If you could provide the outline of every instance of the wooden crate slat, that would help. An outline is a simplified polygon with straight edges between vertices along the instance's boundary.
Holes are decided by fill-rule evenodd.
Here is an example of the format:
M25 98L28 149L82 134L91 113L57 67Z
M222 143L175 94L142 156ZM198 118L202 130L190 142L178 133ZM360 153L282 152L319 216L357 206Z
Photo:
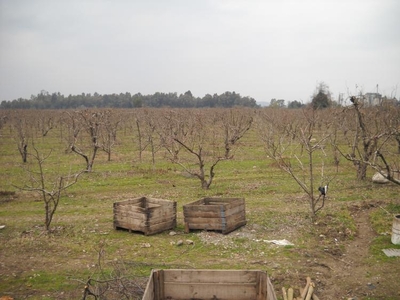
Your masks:
M195 282L212 282L224 282L228 283L241 282L252 283L256 282L257 277L255 271L241 270L233 270L229 271L223 270L199 269L201 270L191 269L169 269L164 271L164 281L169 282Z
M212 285L208 284L188 284L190 283L181 284L177 283L173 284L169 283L165 283L164 287L164 291L165 299L210 299L215 299L216 295L218 295L218 300L231 300L256 299L256 293L254 284L250 285L235 283L237 284L216 284ZM182 296L186 295L190 297Z

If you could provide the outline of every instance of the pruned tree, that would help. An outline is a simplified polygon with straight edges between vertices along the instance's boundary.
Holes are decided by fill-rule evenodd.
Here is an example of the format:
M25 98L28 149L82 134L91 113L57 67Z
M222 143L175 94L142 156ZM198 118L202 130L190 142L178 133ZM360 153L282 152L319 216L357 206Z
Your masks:
M69 119L69 131L68 148L73 152L84 158L86 165L86 171L91 173L97 153L101 146L100 140L101 132L104 120L104 112L98 111L84 110L82 111L76 111L72 113L67 112Z
M51 129L52 130L56 126L55 113L49 113L47 110L45 114L43 111L39 111L36 120L36 125L38 129L42 136L43 137L47 136L47 135Z
M153 167L155 167L155 158L156 154L162 147L159 137L158 128L159 124L158 120L160 116L158 114L159 111L153 110L154 111L145 110L143 115L141 129L142 127L142 134L144 138L146 147L142 149L149 147L151 154L151 159Z
M365 180L367 176L367 171L369 167L373 169L389 180L400 185L400 173L398 143L397 139L399 135L400 129L398 118L399 114L397 107L389 107L380 106L363 108L363 100L358 97L353 96L349 99L352 103L352 107L343 109L337 117L337 123L341 126L346 142L346 146L341 146L336 143L334 145L341 155L353 163L357 167L357 180Z
M100 142L100 144L103 151L107 153L107 160L111 162L111 157L112 151L116 143L117 139L117 134L121 120L121 118L117 115L112 112L112 110L106 110L104 113L103 130L100 131L101 144Z
M18 150L21 156L23 164L27 162L28 154L28 142L30 137L32 137L32 128L30 124L31 120L29 119L27 115L15 115L11 123L12 128L13 126L14 138L15 142L16 140Z
M139 155L139 161L142 162L145 151L149 151L151 154L151 161L154 168L156 161L156 155L159 150L163 147L159 137L160 126L163 122L158 119L163 119L163 113L158 109L150 109L146 108L144 109L136 110L130 124L131 129L135 136L134 142L137 147Z
M325 173L325 160L327 159L326 144L330 132L317 131L316 127L320 119L319 111L311 108L295 112L293 110L282 112L278 116L270 111L267 110L260 112L257 124L259 134L264 144L265 151L269 158L273 159L279 168L289 174L291 177L306 194L309 205L311 218L314 219L316 214L325 206L326 188L333 179L334 175L330 176ZM320 163L318 163L319 175L317 175L317 158ZM320 180L319 188L316 188L319 176Z
M137 145L138 149L139 162L142 162L142 159L143 153L147 147L147 144L144 138L144 135L142 131L142 124L140 114L135 114L134 120L130 122L130 127L132 131L136 133L136 140L134 138L134 144L136 141Z
M62 193L64 191L76 183L77 183L79 177L82 173L82 171L72 174L64 175L56 175L53 179L49 179L46 173L45 162L50 156L52 152L52 149L45 155L41 154L32 141L32 146L33 152L29 153L36 165L37 169L30 168L26 165L25 169L29 175L29 182L22 187L18 187L22 190L36 192L40 195L44 204L45 218L44 222L46 231L50 231L50 226L59 204Z
M216 116L221 119L224 132L224 136L225 152L224 156L226 159L231 158L231 153L232 149L235 145L245 134L251 128L253 121L253 112L246 109L229 109L224 111Z
M182 144L175 142L175 138L184 139L188 133L188 129L187 122L182 122L182 117L181 113L177 110L165 110L161 118L159 119L158 130L162 147L166 149L167 153L172 157L171 160L173 161L177 161L180 152L182 148Z
M173 136L164 137L164 141L169 141L163 144L170 156L171 161L179 165L189 174L199 179L203 189L209 189L215 176L215 168L220 162L231 158L226 158L223 150L225 145L224 141L218 131L221 131L221 125L215 122L219 119L211 117L205 112L198 111L189 113L186 111L181 111L179 128L172 129ZM179 155L172 149L177 149L180 147L185 150L185 155L180 150ZM194 170L193 166L198 166Z

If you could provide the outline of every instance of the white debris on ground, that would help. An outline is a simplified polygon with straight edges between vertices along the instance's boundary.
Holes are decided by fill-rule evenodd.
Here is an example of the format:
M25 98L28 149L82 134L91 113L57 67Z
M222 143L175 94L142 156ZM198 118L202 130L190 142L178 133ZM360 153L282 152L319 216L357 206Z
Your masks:
M240 238L244 238L256 242L260 242L271 243L276 245L285 246L294 246L294 244L285 239L279 240L267 240L256 238L257 231L255 229L251 229L246 226L232 232L224 235L217 231L202 231L198 233L198 236L202 242L206 244L221 245L226 247L233 246L235 243L234 239Z
M294 246L294 244L285 239L281 239L283 240L262 240L267 243L271 243L282 246Z
M387 255L385 256L392 257L399 257L400 255L400 249L383 249L382 251Z

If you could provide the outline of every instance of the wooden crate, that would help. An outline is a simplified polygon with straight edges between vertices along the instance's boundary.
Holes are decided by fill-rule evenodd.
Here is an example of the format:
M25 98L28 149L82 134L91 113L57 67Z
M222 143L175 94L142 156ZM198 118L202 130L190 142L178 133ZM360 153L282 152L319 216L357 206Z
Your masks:
M183 208L185 227L185 232L188 233L191 229L196 230L211 230L220 231L224 234L228 233L246 224L245 207L245 200L242 198L204 198L197 201L184 205Z
M143 197L131 199L114 203L113 207L114 217L114 229L128 229L130 232L135 231L142 232L146 235L149 235L161 232L176 227L176 202L168 200Z
M171 269L169 270L153 270L151 274L145 291L142 300L175 300L194 299L198 300L203 299L211 300L215 299L222 300L277 300L274 289L266 272L259 270L197 270L193 269L187 270Z

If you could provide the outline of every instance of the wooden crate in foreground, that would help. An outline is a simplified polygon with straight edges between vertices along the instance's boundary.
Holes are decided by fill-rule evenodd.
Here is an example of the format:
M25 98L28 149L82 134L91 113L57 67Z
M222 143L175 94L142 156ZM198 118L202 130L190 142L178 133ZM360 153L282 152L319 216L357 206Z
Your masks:
M168 200L143 197L131 199L114 203L113 207L114 217L114 229L125 229L131 232L134 231L142 232L146 235L149 235L161 232L176 227L176 202Z
M271 282L265 271L255 270L210 270L192 269L188 270L178 269L172 269L168 270L153 270L151 274L142 300L175 300L194 299L198 300L203 299L211 300L215 299L222 300L275 300L277 299Z
M204 198L197 201L184 205L183 208L185 227L185 232L189 232L191 229L196 230L210 230L221 231L224 235L246 224L245 205L245 200L242 198Z

